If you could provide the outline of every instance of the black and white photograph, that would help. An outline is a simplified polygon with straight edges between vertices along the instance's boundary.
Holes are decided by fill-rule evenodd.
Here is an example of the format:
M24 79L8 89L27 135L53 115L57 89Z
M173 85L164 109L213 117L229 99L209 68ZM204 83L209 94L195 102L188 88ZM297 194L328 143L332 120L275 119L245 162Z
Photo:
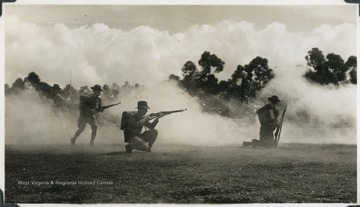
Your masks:
M349 206L358 204L357 145L357 68L359 4L340 3L296 4L283 3L271 4L227 1L223 3L147 1L71 1L21 1L2 3L3 71L3 151L1 187L4 203L22 206L41 204L69 205L160 204L233 204L251 206L268 204Z

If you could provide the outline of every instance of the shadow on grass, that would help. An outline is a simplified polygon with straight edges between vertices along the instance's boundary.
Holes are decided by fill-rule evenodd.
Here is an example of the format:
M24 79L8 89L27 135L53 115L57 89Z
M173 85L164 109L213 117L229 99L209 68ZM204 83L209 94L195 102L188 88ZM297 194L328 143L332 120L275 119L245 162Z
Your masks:
M116 151L118 152L114 152L102 153L97 154L100 155L105 155L109 156L120 155L125 155L130 153L122 152L120 152Z

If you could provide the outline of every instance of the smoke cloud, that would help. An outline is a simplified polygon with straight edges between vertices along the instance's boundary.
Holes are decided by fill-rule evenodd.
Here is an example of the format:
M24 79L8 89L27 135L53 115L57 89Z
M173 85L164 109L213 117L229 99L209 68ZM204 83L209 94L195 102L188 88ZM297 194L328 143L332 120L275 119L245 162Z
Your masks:
M63 24L57 24L52 27L43 27L22 20L15 16L7 16L6 21L6 69L5 80L10 83L17 78L26 76L29 72L34 71L45 80L50 80L64 85L69 83L71 70L72 84L77 87L99 83L122 83L126 81L148 85L164 80L171 74L181 75L181 69L187 60L197 63L202 53L208 51L215 54L225 62L225 70L218 75L220 79L228 79L239 64L244 66L257 56L267 58L271 67L293 64L294 65L305 64L304 58L310 49L317 46L325 55L331 52L341 55L345 60L351 55L357 54L354 42L356 38L356 26L352 24L343 24L333 27L326 25L319 27L308 33L294 33L288 32L284 24L274 22L262 30L256 29L254 24L250 22L235 22L228 20L222 21L215 25L194 25L182 33L171 34L167 31L162 31L146 26L140 26L129 31L111 28L104 24L97 23L76 28L70 28Z
M163 82L171 74L181 75L181 67L189 60L196 64L204 50L215 54L225 62L225 70L218 75L219 79L229 79L238 65L245 65L257 56L267 58L276 76L253 103L259 109L268 96L275 94L288 105L287 117L296 117L299 111L307 111L314 119L298 122L289 121L284 123L282 142L341 143L356 143L356 86L327 87L311 84L302 77L306 70L306 63L304 57L311 48L318 47L324 54L333 53L339 54L345 60L351 55L357 54L354 42L356 38L356 26L352 24L342 24L335 26L323 25L310 32L290 33L284 24L275 22L262 29L257 29L253 23L244 21L240 22L225 20L213 25L195 25L181 33L171 34L167 31L162 31L146 26L140 26L129 31L113 28L101 23L72 28L64 24L57 24L52 27L43 27L20 19L16 16L6 16L6 37L5 50L6 64L5 81L10 84L18 77L25 77L32 71L36 72L41 79L49 83L58 83L62 86L70 82L76 88L86 85L118 83L120 85L126 81L145 85L141 92L129 94L126 98L120 95L122 104L118 107L111 108L108 112L119 118L117 123L110 123L99 129L97 142L110 143L122 143L122 133L118 128L121 112L125 110L135 110L137 100L148 100L152 112L188 108L186 112L164 116L157 127L160 132L159 141L164 142L205 145L237 145L258 137L259 123L249 125L249 116L236 120L202 112L200 102L169 82ZM5 104L6 143L45 143L62 144L67 143L77 128L77 113L70 117L63 116L53 110L51 104L43 100L34 92L28 91L20 96L6 97ZM80 143L90 142L90 126L79 138Z

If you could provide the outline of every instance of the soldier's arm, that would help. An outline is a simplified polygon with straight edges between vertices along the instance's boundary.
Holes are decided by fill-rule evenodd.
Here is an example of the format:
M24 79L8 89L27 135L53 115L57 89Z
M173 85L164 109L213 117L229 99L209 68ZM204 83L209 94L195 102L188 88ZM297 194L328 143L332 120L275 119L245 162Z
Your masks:
M101 112L105 110L103 109L102 108L102 99L99 97L98 96L96 100L96 104L95 108L97 111L101 111Z
M146 127L150 129L154 129L158 123L159 121L159 119L157 118L152 122L150 123L148 120L145 124Z
M144 126L149 119L151 117L147 116L144 116L142 119L138 120L135 119L135 116L130 116L129 119L129 127L136 128L138 128Z

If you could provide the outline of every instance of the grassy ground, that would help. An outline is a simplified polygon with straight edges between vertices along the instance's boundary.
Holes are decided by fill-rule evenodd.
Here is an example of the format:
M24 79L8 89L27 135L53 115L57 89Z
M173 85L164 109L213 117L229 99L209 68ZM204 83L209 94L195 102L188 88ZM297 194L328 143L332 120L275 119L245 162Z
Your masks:
M10 203L160 203L176 203L180 204L199 203L356 203L357 187L356 172L356 145L320 145L290 144L282 145L275 149L242 148L238 146L210 147L178 146L166 144L156 144L153 149L153 153L134 152L130 154L124 154L124 145L98 145L90 147L84 145L76 146L26 146L18 145L6 146L5 155L5 202Z

